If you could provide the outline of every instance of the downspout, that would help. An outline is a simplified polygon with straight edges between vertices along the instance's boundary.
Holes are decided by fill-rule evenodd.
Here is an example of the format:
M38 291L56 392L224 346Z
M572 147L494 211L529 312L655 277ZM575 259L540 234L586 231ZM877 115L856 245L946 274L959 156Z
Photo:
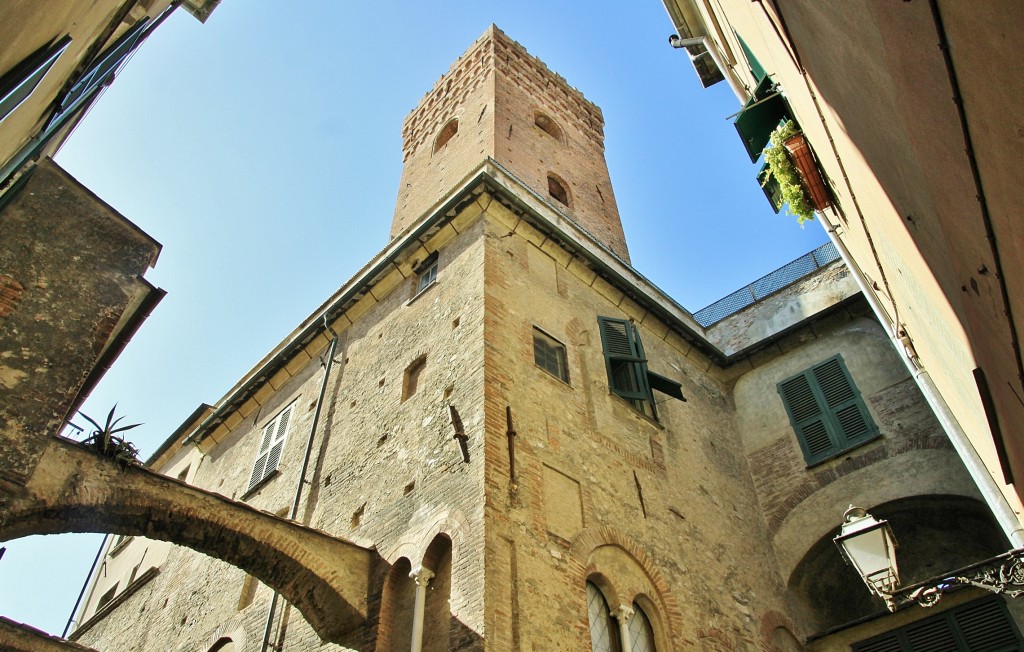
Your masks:
M861 291L916 383L993 514L1014 549L1024 547L1024 529L1013 510L981 459L973 445L938 390L927 371L912 359L894 326L889 320L863 273L836 232L834 226L821 216L820 220L831 241L835 245Z
M91 565L89 572L80 592L63 631L61 638L66 639L72 624L75 622L75 617L79 607L86 592L90 585L90 581L93 577L95 571L102 554L106 548L107 541L110 534L104 534L104 537Z
M289 520L294 521L298 512L311 456L316 432L318 427L327 386L333 364L334 356L339 337L337 333L330 327L325 316L324 321L324 328L333 336L324 365L324 372L320 390L308 436L302 466L297 482L295 494L290 512ZM273 595L267 617L261 648L261 652L266 652L270 646L270 640L279 592L275 591Z
M746 90L739 82L731 68L727 66L715 42L707 36L703 36L683 39L673 34L674 38L670 38L670 45L674 48L682 48L703 46L710 56L715 64L722 73L727 82L741 104L745 104L749 101L750 97Z

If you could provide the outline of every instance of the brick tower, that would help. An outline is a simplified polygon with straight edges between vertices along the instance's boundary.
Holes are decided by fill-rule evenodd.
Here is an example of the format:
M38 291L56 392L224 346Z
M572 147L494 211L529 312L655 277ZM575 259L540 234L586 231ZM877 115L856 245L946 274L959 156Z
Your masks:
M443 197L486 158L490 158L541 195L619 257L629 262L628 252L604 156L604 118L599 108L493 24L452 66L403 122L403 170L391 231L392 239L423 218Z

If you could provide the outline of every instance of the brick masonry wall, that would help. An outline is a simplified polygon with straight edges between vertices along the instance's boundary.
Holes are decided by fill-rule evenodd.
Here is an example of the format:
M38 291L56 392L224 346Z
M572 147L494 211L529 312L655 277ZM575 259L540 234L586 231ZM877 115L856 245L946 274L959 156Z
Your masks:
M489 156L498 161L558 209L563 211L627 262L628 252L604 156L603 130L604 122L600 109L505 34L492 26L448 71L407 118L403 127L403 171L391 233L392 238L419 221L427 210ZM570 194L570 206L565 206L548 196L548 173L564 181ZM435 153L434 144L439 133L453 118L458 119L459 132ZM534 123L538 111L555 121L562 138L557 140Z
M376 548L390 563L407 556L416 567L432 539L441 532L453 540L451 607L452 629L471 650L482 633L483 578L482 302L482 226L473 226L481 207L473 204L456 224L465 230L440 249L437 283L413 299L414 275L383 293L342 331L328 388L298 519L331 534ZM237 610L246 573L183 548L173 548L159 575L83 636L81 641L98 649L204 649L211 636L235 620L251 644L261 639L272 590L260 585L250 606ZM204 457L192 481L273 513L286 513L291 505L323 373L319 359L310 359L268 393L259 393L261 404L244 418L227 420L234 425ZM247 483L260 442L262 427L290 404L294 411L278 475L246 497ZM289 650L348 649L333 645L324 646L299 613L289 609L283 642ZM356 649L372 649L380 604L380 591L370 590L371 622L349 643ZM465 464L448 420L448 404L456 406L469 436L470 463ZM402 401L403 374L411 361L427 356L416 393ZM424 244L423 255L440 245L440 240ZM376 584L382 582L384 569L376 574Z
M487 428L487 645L494 650L545 649L590 650L584 582L595 572L603 579L612 608L637 600L655 623L661 649L759 649L761 614L780 609L781 583L771 572L771 547L760 545L767 537L732 416L727 388L707 373L708 362L664 326L495 201L489 207L485 272L485 348ZM652 370L680 381L689 403L658 395L660 423L639 414L630 404L609 393L597 319L598 315L636 319ZM535 325L566 345L570 382L566 384L534 365L532 335ZM515 483L511 480L505 406L511 406L515 431Z

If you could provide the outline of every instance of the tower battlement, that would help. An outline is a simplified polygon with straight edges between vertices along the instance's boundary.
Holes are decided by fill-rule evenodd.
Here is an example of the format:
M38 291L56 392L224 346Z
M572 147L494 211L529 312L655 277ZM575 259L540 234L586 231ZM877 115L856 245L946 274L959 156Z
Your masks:
M448 70L406 118L403 125L403 173L390 237L395 237L424 218L445 194L484 160L491 157L507 169L623 259L628 261L628 253L604 157L604 119L600 108L505 33L492 24Z

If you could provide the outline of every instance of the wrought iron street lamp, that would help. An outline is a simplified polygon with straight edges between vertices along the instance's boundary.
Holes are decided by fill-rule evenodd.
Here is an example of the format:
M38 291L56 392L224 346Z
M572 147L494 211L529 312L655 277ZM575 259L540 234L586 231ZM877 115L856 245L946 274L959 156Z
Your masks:
M878 521L864 509L852 506L845 512L840 534L834 540L847 562L854 567L871 592L886 601L887 606L893 611L892 596L900 582L895 556L897 544L887 520Z
M864 509L852 506L845 513L840 533L834 540L846 561L855 568L871 593L882 598L891 612L912 602L927 607L935 605L946 591L963 586L973 586L1016 598L1024 593L1024 548L1013 550L992 558L916 584L900 588L895 553L898 546L887 520L877 520Z

